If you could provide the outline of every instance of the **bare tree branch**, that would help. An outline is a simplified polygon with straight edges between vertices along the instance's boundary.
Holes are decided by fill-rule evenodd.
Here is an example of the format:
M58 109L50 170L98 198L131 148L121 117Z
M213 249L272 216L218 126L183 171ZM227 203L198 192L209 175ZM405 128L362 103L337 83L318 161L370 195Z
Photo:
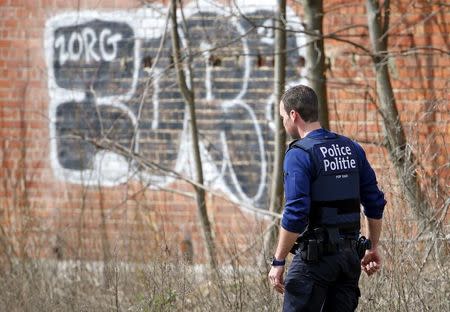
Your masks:
M184 176L176 171L169 169L147 159L143 156L136 152L131 152L127 147L123 146L116 142L105 138L99 140L95 139L81 138L77 136L68 136L64 138L72 138L83 139L101 149L110 150L118 154L128 158L132 158L139 165L149 170L156 170L157 172L187 183L191 185L195 188L201 188L205 191L217 197L244 208L255 213L272 217L281 218L280 214L261 209L244 202L235 202L222 194L216 192L202 184L201 184L194 180ZM194 196L185 192L173 191L174 193L189 197Z
M318 97L319 111L319 120L322 127L329 129L328 105L327 98L325 58L324 40L323 31L323 4L322 0L302 0L305 16L305 25L308 38L311 38L310 43L307 47L307 69L308 71L306 77L310 85L315 91Z
M284 153L286 142L286 134L280 116L280 105L281 97L284 92L285 86L286 64L286 0L277 0L277 9L275 13L276 28L275 33L275 57L274 80L275 99L274 108L275 133L274 152L274 156L270 194L269 211L278 213L282 210L283 200L283 183L282 179L283 167ZM265 257L265 253L272 250L276 242L277 232L277 228L273 225L268 228L267 233L264 237L263 257Z
M177 75L177 79L180 91L187 106L189 115L190 134L192 153L195 169L195 179L200 186L204 183L202 165L199 146L197 123L196 119L193 78L193 72L190 68L191 64L191 55L188 54L188 66L190 83L189 87L186 82L186 77L181 59L180 41L178 32L177 11L177 0L171 0L170 12L171 16L171 23L172 47L175 70ZM215 245L206 205L204 188L194 187L196 192L196 198L198 211L207 252L208 261L211 268L216 269L217 265Z
M420 187L417 175L417 167L415 157L407 141L402 124L401 124L391 83L389 71L385 60L385 56L383 51L387 51L386 40L380 40L383 34L378 0L366 0L367 13L369 30L373 52L373 59L377 83L377 92L380 104L380 113L382 113L383 123L386 135L388 151L397 173L402 188L414 213L422 225L433 231L439 231L436 223L431 216L432 214L431 208L425 197L423 192ZM384 28L389 27L385 23Z

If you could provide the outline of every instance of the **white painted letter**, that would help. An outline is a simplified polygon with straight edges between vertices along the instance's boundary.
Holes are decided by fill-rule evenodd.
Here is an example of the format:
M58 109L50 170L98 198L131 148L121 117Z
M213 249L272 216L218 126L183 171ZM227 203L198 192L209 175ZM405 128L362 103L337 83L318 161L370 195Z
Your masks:
M68 44L68 48L69 56L71 61L79 61L81 57L81 55L83 51L83 39L81 35L77 32L73 32L69 40ZM78 51L76 52L74 51L75 43L76 42L78 42Z
M85 46L84 45L86 62L89 63L91 62L91 56L95 61L99 62L100 58L96 53L94 50L94 46L97 41L97 37L95 31L91 28L87 28L83 29L82 34L84 40Z
M65 41L65 37L64 35L60 35L55 41L54 45L56 50L57 49L60 48L59 53L59 65L64 65L64 64L69 58L69 56L67 52L66 51Z
M102 56L105 61L111 61L115 59L117 52L117 42L121 40L122 39L122 35L121 34L117 34L113 35L107 39L106 40L106 44L108 45L112 45L112 51L113 52L109 53L105 50L105 37L110 35L111 31L109 29L105 29L101 32L100 37L100 49Z

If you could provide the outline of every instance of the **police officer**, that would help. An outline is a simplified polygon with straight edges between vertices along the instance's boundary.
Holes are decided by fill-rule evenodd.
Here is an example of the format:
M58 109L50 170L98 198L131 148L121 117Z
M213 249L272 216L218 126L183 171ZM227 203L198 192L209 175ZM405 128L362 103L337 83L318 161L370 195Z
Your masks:
M360 294L358 284L361 270L371 275L380 269L381 259L378 250L378 243L382 225L382 217L385 204L384 194L378 189L375 173L368 162L361 146L344 136L322 129L318 120L318 101L315 92L307 86L299 85L285 91L280 103L280 112L286 132L294 139L285 153L284 170L285 205L279 235L279 239L269 275L269 280L277 292L284 293L283 311L355 311ZM368 240L360 239L360 207L362 203L367 222ZM290 251L295 254L284 282L285 260Z

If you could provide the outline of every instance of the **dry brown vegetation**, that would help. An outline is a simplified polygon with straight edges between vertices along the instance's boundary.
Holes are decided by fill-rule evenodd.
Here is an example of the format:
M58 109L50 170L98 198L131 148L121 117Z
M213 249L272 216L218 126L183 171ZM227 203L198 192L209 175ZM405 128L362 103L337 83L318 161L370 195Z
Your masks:
M258 249L256 245L241 261L237 260L220 267L219 271L211 273L205 266L189 265L178 259L170 261L163 254L160 260L154 260L148 263L127 263L116 261L102 262L10 259L9 266L4 261L0 273L0 311L281 311L282 297L271 289L267 281L268 264L258 264ZM380 273L372 277L363 276L360 283L362 293L358 311L450 311L450 265L448 247L444 241L434 241L430 239L416 240L412 231L409 240L399 237L397 228L403 220L390 220L385 223L385 228L382 249L384 264Z

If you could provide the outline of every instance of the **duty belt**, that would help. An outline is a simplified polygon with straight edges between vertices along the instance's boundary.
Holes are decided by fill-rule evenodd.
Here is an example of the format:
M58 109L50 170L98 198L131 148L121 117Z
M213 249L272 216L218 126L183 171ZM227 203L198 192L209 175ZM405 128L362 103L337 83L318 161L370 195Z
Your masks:
M313 262L320 260L321 256L331 255L341 251L352 249L357 251L358 255L361 260L364 255L366 250L371 248L371 242L363 236L358 240L351 238L340 238L336 243L332 244L321 239L313 239L303 240L295 244L291 250L291 253L296 254L300 253L302 259L306 261Z
M350 238L341 238L334 244L328 243L324 243L324 255L331 254L348 249L353 249L357 247L357 240Z

